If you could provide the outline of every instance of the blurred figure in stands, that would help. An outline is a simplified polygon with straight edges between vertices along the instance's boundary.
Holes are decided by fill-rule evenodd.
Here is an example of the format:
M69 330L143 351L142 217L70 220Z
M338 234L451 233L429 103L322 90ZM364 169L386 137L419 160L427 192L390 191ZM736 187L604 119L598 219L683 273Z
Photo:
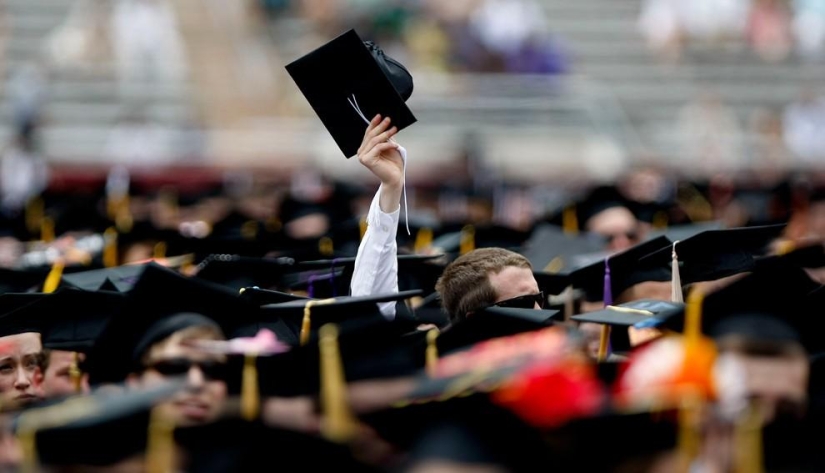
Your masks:
M822 141L823 132L825 132L825 102L812 88L803 90L798 100L788 105L783 114L784 139L787 146L797 159L806 164L814 164L825 155L825 146Z
M45 191L49 182L49 167L38 146L37 126L31 123L22 128L15 137L11 145L7 147L0 158L0 193L3 213L10 217L20 215L30 200Z
M680 111L677 120L677 127L681 148L685 151L684 162L698 163L690 165L695 169L700 168L704 171L713 172L720 168L734 168L741 165L743 135L740 123L735 111L725 104L715 92L705 91L694 100L685 105Z
M819 61L823 59L823 51L825 48L825 0L793 0L793 14L792 25L797 52L804 59L811 61Z
M748 17L747 36L750 47L765 61L772 63L779 62L787 58L793 47L793 39L791 29L791 17L786 4L778 0L757 0L753 5Z

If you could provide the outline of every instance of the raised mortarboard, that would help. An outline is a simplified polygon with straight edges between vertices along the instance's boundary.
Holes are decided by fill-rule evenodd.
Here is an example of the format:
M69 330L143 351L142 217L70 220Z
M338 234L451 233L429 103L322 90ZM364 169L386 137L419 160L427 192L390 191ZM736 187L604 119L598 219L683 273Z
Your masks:
M46 466L84 467L105 466L111 465L136 455L147 453L147 449L152 407L169 398L184 387L186 380L170 379L158 385L145 389L120 389L94 392L89 396L73 397L24 410L14 419L15 434L29 447L33 458L24 458L24 464L29 467L38 464ZM24 448L24 454L30 452Z
M638 244L628 249L571 272L571 280L574 287L582 289L586 294L588 300L595 301L603 300L608 306L626 290L639 283L650 281L669 281L671 277L669 261L663 263L656 260L645 261L643 257L650 254L663 249L669 249L673 244L664 236Z
M0 319L0 336L4 336L27 332L40 333L43 348L79 352L88 352L111 319L118 316L123 309L125 295L117 292L105 291L87 291L70 288L61 288L15 310L4 314Z
M368 124L376 114L392 119L391 125L402 130L417 121L405 103L412 92L412 78L403 66L379 52L378 47L368 47L353 29L285 66L287 71L344 154L348 158L356 155Z
M681 241L676 242L673 247L664 247L648 255L642 255L641 264L667 264L672 262L674 251L679 263L679 276L682 284L689 284L704 281L712 281L754 269L756 258L766 254L768 245L775 239L779 237L786 225L777 225L704 231Z

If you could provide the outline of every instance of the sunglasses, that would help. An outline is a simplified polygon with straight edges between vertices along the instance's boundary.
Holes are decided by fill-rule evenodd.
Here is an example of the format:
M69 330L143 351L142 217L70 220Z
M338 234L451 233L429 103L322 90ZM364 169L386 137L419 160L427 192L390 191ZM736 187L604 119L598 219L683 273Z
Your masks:
M146 369L151 369L164 376L169 376L169 377L186 375L193 367L197 367L203 374L209 380L225 381L228 376L228 368L226 363L217 361L194 361L183 358L175 358L162 360L146 366Z
M508 308L534 309L537 304L542 309L544 309L546 304L545 292L541 291L538 293L519 296L494 303L493 306Z

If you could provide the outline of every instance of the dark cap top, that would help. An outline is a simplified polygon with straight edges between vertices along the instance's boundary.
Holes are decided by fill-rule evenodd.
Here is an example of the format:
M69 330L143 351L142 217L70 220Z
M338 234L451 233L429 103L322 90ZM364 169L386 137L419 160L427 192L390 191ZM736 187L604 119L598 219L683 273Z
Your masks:
M764 255L770 242L778 237L785 228L784 224L777 225L704 231L685 240L676 242L675 249L680 266L680 277L683 284L720 279L732 275L752 270L755 266L756 257ZM645 256L639 261L643 264L669 264L672 260L672 247L666 247Z
M384 60L382 64L394 67L390 76L355 31L351 30L287 65L286 69L333 138L347 159L355 155L362 141L367 125L376 114L391 118L393 126L401 130L414 123L416 119L405 103L405 99L394 86L391 77L400 85L402 79L411 84L413 79L402 71L397 62Z
M633 326L639 323L654 317L664 318L680 312L684 309L684 304L650 299L643 299L613 306L609 306L602 310L572 316L571 319L580 322L588 322L618 326Z
M659 250L671 248L672 243L666 237L662 236L655 239L644 242L607 258L607 263L610 270L609 278L611 294L611 301L623 292L636 284L649 281L670 281L671 275L669 261L663 262L657 259L645 262L643 257ZM607 278L605 260L603 259L595 263L574 271L571 276L574 287L584 290L588 299L594 301L604 300L605 279Z
M495 338L503 337L540 329L553 325L553 319L560 311L550 310L491 307L482 310L446 328L438 337L436 341L440 355L467 348L477 343Z

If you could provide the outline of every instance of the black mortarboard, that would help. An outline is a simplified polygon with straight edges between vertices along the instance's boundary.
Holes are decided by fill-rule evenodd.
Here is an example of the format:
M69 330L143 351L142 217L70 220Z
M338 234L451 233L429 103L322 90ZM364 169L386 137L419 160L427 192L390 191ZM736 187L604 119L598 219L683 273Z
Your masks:
M219 285L185 276L155 263L149 263L127 296L122 314L108 324L90 353L87 361L90 383L116 383L121 381L135 368L141 353L140 347L146 347L187 326L200 325L210 325L221 329L226 336L232 336L233 332L241 330L247 324L256 324L257 305L240 297L237 292ZM278 320L266 325L280 337L288 336L291 332ZM185 318L180 314L189 314Z
M88 352L111 319L118 316L123 308L125 297L122 293L107 291L87 291L70 288L61 288L40 298L36 301L0 316L0 336L26 332L36 332L41 334L43 348L80 352Z
M803 269L791 267L781 267L768 270L758 270L731 284L704 297L701 312L701 331L715 338L735 334L754 341L800 341L812 354L825 350L822 336L825 319L820 316L821 310L814 309L812 302L819 285L810 279ZM661 327L680 332L684 330L685 309L662 317L655 317L640 323L638 327Z
M24 439L33 434L35 443L37 459L41 464L48 466L107 466L146 452L151 413L151 409L158 403L170 397L184 387L185 380L170 379L152 388L103 390L81 397L72 397L25 410L15 418L15 434Z
M84 290L91 291L105 290L109 291L128 292L140 277L146 267L145 263L141 264L130 264L118 266L110 268L97 269L66 274L61 277L61 287L71 287Z
M0 268L0 294L10 292L16 293L37 291L41 289L46 278L50 271L50 267L46 266L21 269Z
M640 259L658 250L671 248L672 244L666 237L662 236L655 239L641 243L607 258L610 273L606 275L606 268L604 259L574 271L570 276L574 287L584 290L588 299L595 301L604 300L606 286L610 287L610 301L604 301L609 304L624 291L637 284L649 281L669 281L671 277L669 261L663 263L657 260L645 262ZM605 282L609 277L609 285Z
M566 233L560 228L553 225L543 224L536 228L527 242L521 252L531 263L535 271L555 273L569 273L589 262L587 256L604 255L604 245L603 241L586 236L573 236Z
M825 267L825 246L821 243L816 243L795 248L786 253L774 255L770 255L756 259L756 268L765 268L774 267L778 265L789 265L801 268L806 268L813 269Z
M540 329L553 325L553 319L560 311L546 310L494 307L488 307L444 329L436 340L439 354L445 354L467 348L476 343L492 339Z
M459 224L453 231L449 231L449 226L443 227L444 232L432 241L432 248L437 251L446 253L449 259L453 259L464 252L477 248L483 248L496 247L519 251L524 243L530 238L530 232L512 228L503 225L491 224L479 225Z
M704 281L710 281L752 270L755 266L756 257L764 255L770 242L778 237L785 228L784 224L770 226L750 227L704 231L689 238L675 243L675 251L679 263L681 284L688 284ZM664 247L641 258L640 264L669 264L672 260L673 247Z
M0 294L0 315L2 315L16 310L50 295L49 293L39 292L25 292L21 293L11 292Z
M642 299L612 306L609 306L604 309L572 316L571 319L578 322L587 322L617 326L630 327L642 322L654 316L662 318L667 317L680 312L684 309L684 304L650 299Z
M252 286L239 289L239 293L241 297L261 306L269 304L275 304L298 300L307 300L310 298L289 293L279 291L264 289Z
M650 231L647 235L647 239L653 239L659 236L666 236L672 241L683 241L705 231L716 230L722 230L724 226L723 222L717 221L711 221L707 222L703 222L668 226L667 228Z
M256 257L227 254L214 254L206 257L199 264L195 276L200 279L220 284L239 291L242 287L255 286L266 288L282 287L281 283L284 275L295 270L295 259L288 257Z
M393 126L401 130L414 123L416 119L405 103L406 98L401 95L405 90L398 91L391 79L355 31L351 30L287 65L286 69L346 157L350 158L355 155L362 141L367 124L377 114L391 118ZM407 79L411 85L412 77L398 70L401 79ZM401 66L393 61L396 67Z

